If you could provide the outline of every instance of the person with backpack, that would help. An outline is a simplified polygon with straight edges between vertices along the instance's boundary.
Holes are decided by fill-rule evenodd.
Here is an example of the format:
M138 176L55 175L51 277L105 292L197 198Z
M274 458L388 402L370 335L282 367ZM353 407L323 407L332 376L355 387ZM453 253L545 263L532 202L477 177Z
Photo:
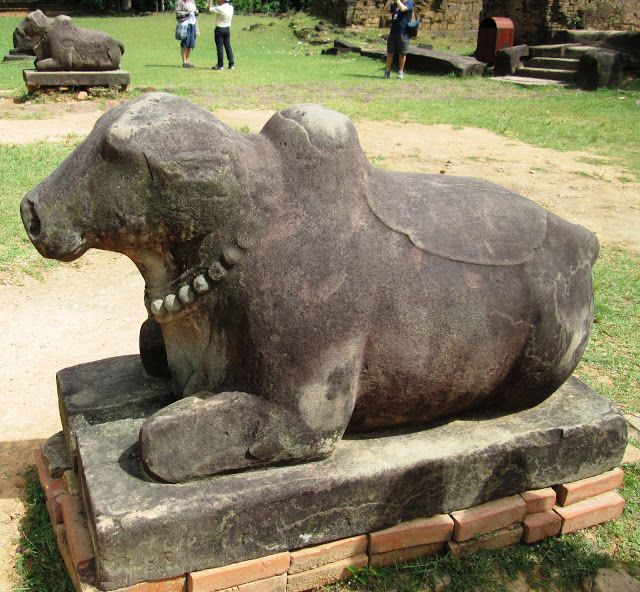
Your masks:
M395 54L398 53L399 68L398 71L398 78L404 78L404 70L409 44L409 36L407 30L407 25L411 19L414 8L414 4L413 0L387 0L383 11L391 11L391 22L390 33L387 39L387 59L384 74L384 78L390 78L391 68Z

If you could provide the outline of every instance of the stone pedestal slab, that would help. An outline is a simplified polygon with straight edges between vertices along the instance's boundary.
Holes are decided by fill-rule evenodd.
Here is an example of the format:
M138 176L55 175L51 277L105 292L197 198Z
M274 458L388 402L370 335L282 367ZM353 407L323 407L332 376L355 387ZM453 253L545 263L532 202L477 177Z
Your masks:
M87 87L101 86L104 87L119 87L124 91L130 83L130 77L129 72L123 70L103 71L49 71L23 70L23 78L29 91L42 87L76 86Z
M85 403L91 398L103 404L109 393L121 398L121 411L128 391L135 392L139 406L144 399L144 376L133 358L101 361L59 373L60 405L68 427L81 416L86 421L72 430L78 445L79 470L96 553L97 584L108 591L144 580L162 579L379 530L406 520L467 508L504 496L597 475L619 464L627 440L625 420L611 405L573 378L545 402L530 410L505 416L471 415L426 429L392 434L345 437L331 457L317 462L221 475L183 484L158 483L146 474L138 456L137 434L147 412L167 396L167 384L154 382L149 383L150 399L156 401L137 419L118 419L117 405L107 413L90 410ZM129 387L121 367L129 367Z

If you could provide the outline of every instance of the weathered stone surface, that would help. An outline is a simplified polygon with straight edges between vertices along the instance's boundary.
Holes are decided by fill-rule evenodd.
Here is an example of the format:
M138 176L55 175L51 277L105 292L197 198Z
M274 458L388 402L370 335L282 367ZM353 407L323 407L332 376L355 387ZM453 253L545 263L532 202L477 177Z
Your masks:
M586 90L593 90L603 87L618 87L622 81L623 72L622 53L612 50L595 48L584 53L580 59L577 75L577 85Z
M422 431L345 438L332 456L321 461L212 477L184 484L158 483L146 474L138 456L138 432L145 418L122 420L85 427L77 432L83 486L92 511L89 522L95 534L99 582L108 589L233 563L278 552L376 531L406 520L465 508L507 495L601 473L618 464L624 450L624 420L609 404L573 378L551 397L533 409L502 417L474 415ZM120 373L109 371L107 362L88 367L87 381L109 391L109 382L95 371L99 367L120 385ZM86 391L75 366L77 392ZM122 368L122 358L115 358L114 367Z
M32 89L36 89L40 87L61 86L71 86L94 87L100 86L107 87L115 87L126 88L130 82L130 77L129 72L123 70L103 71L47 71L23 70L23 78L28 88Z
M634 578L622 569L604 568L598 569L591 592L640 592L640 579Z
M522 60L529 55L529 47L526 45L519 45L505 48L497 50L494 59L493 72L493 76L504 76L513 75L518 67L522 65Z
M72 467L71 457L69 455L65 440L64 433L61 431L47 439L43 445L41 451L44 462L52 478L61 478L65 472Z
M387 172L372 168L360 146L353 124L344 115L310 104L275 113L258 136L247 136L227 128L210 113L173 95L152 93L112 109L101 118L87 140L57 170L24 198L21 209L26 230L43 255L71 261L91 247L125 251L146 277L146 303L161 327L177 402L150 417L140 431L142 457L147 470L161 480L176 482L211 474L321 458L330 454L345 433L431 423L476 408L515 410L537 405L569 377L585 349L593 315L591 268L599 247L593 233L548 213L533 202L497 186L474 179ZM198 297L185 306L174 295L189 284ZM228 272L210 277L216 262ZM207 291L196 290L198 277L206 279Z
M146 376L139 355L129 355L73 366L60 371L56 376L60 413L68 451L73 455L75 451L75 434L78 428L121 419L147 417L174 401L169 380Z
M124 52L124 44L103 32L75 27L70 17L62 15L52 19L45 16L39 9L28 14L21 24L23 33L32 43L36 57L35 66L38 71L93 71L118 70L121 57Z

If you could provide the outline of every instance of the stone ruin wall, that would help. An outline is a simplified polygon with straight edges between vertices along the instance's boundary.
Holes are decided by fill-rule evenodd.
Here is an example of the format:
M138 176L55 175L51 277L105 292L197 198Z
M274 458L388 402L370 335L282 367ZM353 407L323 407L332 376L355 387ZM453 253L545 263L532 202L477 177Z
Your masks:
M546 41L548 31L552 29L583 28L606 30L640 30L640 0L416 0L417 12L422 22L421 30L432 37L444 36L461 39L475 39L480 20L488 16L508 16L514 21L516 32L516 43L538 43ZM312 6L312 14L329 18L342 26L386 27L389 20L383 10L385 0L317 0Z

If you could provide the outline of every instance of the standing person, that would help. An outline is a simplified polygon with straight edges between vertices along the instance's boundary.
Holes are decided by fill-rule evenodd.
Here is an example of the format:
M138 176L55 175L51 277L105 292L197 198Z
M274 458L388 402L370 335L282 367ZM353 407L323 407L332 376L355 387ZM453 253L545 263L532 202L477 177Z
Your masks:
M399 63L398 78L404 78L404 70L409 43L409 39L407 31L407 25L411 18L414 7L414 0L387 0L384 9L386 11L390 11L392 16L390 32L387 41L387 57L384 75L384 78L390 78L391 68L395 53L398 53Z
M194 0L176 0L175 11L177 20L181 23L186 21L187 25L187 33L186 38L181 41L181 51L183 68L192 68L193 66L189 61L190 55L196 44L197 24L197 19L198 11Z
M209 11L217 15L216 25L214 35L217 53L217 65L211 68L215 70L221 70L224 68L223 63L223 46L227 57L229 69L234 69L234 58L230 40L230 29L234 11L231 0L218 0L218 6L212 6L213 0L208 0L208 5Z

